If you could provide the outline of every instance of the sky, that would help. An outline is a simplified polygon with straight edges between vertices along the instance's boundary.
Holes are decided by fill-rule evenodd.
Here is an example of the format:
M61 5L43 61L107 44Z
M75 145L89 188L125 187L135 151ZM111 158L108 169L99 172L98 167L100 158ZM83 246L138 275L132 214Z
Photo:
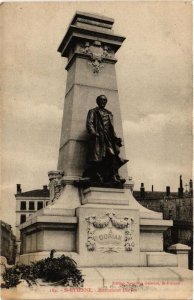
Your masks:
M58 153L64 101L66 78L66 59L61 57L57 49L76 10L101 14L115 19L114 32L127 37L116 55L118 60L116 67L119 95L123 124L126 157L130 160L128 164L129 175L133 177L135 184L135 190L139 190L142 181L146 190L151 190L151 185L155 185L153 190L164 191L167 185L171 186L171 191L177 191L179 184L179 175L182 174L184 184L188 183L192 175L192 49L191 45L192 29L192 16L191 3L187 2L166 1L134 2L94 2L4 3L0 5L1 23L1 35L3 39L3 46L1 50L2 87L1 92L1 138L2 142L1 161L1 219L15 227L15 202L16 184L20 183L23 191L38 189L48 183L48 171L57 169Z

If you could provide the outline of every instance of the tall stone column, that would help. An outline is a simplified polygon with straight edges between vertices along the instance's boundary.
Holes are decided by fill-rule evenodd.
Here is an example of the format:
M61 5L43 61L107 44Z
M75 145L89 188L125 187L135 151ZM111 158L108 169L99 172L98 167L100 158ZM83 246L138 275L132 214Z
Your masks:
M67 78L65 99L61 135L58 164L58 170L64 170L65 176L70 176L74 177L81 176L86 166L87 143L86 120L88 110L96 106L96 97L102 94L106 95L108 99L107 108L113 113L115 122L114 126L118 135L123 138L123 133L115 68L116 60L115 55L125 39L125 37L114 34L112 28L114 21L113 19L87 13L78 13L74 16L68 29L58 49L62 57L67 57L67 62L66 69L68 73ZM122 176L127 179L127 167L123 166L120 172ZM125 159L125 151L123 146L121 149L121 156Z

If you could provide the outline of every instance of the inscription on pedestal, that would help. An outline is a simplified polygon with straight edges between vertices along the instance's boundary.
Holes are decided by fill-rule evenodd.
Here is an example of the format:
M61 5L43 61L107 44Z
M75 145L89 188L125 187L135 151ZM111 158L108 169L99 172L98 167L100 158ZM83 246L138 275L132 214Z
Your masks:
M133 225L134 221L132 218L124 217L119 216L114 213L107 212L106 214L100 217L92 216L85 218L85 219L88 224L88 234L86 246L89 252L90 251L113 252L128 251L132 251L135 245L133 239Z

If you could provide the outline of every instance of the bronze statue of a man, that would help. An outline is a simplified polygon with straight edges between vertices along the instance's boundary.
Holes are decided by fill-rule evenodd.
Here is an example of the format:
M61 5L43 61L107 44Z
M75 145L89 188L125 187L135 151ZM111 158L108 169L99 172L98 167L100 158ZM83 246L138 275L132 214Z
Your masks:
M107 99L105 95L99 95L96 100L98 106L90 110L89 111L87 116L86 127L90 137L88 143L88 154L87 161L90 167L85 171L84 176L89 176L92 181L99 182L106 182L119 183L123 182L118 173L118 169L124 164L128 161L119 157L120 149L122 145L122 140L116 134L114 130L113 121L113 114L109 110L105 109L107 103Z

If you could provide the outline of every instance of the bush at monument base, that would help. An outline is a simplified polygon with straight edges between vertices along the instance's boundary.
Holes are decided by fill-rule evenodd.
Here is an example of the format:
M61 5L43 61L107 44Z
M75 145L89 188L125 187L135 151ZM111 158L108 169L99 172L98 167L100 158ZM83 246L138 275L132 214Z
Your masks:
M52 285L60 285L74 287L82 287L84 280L82 276L81 271L77 269L77 265L75 261L68 256L62 255L61 257L57 258L50 257L36 262L34 262L29 265L22 264L18 264L10 268L6 268L4 273L2 277L4 281L1 285L2 288L7 288L16 287L22 280L26 280L29 286L34 285L32 284L37 284L36 280L41 279L46 282L52 282Z

